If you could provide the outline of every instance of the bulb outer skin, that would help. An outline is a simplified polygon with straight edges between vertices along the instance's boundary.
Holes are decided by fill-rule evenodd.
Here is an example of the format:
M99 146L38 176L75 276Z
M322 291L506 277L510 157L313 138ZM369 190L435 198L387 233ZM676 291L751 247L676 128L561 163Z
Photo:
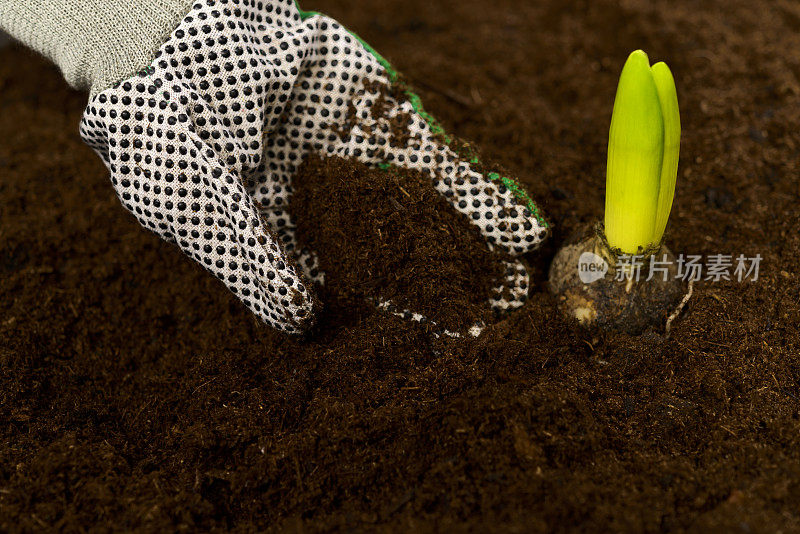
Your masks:
M644 260L639 281L616 280L615 264L619 264L617 257L598 232L598 226L589 225L576 232L558 252L550 266L548 288L558 299L559 309L565 316L577 320L580 325L589 328L598 327L604 330L623 332L636 336L650 329L661 329L685 293L685 283L677 278L677 265L674 254L664 245L652 254L658 261L668 261L666 282L659 273L647 282L650 258ZM588 283L581 279L579 268L580 258L586 253L591 253L602 259L608 265L608 271L602 278Z

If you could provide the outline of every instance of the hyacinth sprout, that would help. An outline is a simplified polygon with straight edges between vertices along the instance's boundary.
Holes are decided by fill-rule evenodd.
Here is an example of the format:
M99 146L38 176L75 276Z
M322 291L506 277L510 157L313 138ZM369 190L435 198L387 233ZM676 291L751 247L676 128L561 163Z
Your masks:
M681 129L676 89L671 71L663 61L650 66L648 56L640 49L630 54L621 73L615 99L610 129L608 148L604 231L611 249L627 254L639 254L657 249L661 243L672 206L677 174Z

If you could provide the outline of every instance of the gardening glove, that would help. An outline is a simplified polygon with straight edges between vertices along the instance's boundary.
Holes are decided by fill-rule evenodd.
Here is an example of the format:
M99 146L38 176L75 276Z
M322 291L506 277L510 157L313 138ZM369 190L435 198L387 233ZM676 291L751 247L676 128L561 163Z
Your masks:
M300 10L292 0L206 0L190 5L181 0L0 0L0 25L10 34L56 61L71 86L90 89L91 95L80 126L81 138L103 158L122 204L147 228L175 244L225 283L257 317L286 332L304 332L313 322L314 299L302 272L311 280L323 280L312 251L298 249L294 236L294 222L285 210L292 193L292 178L307 153L354 158L373 166L397 165L425 172L436 189L477 226L490 244L517 256L534 248L547 235L547 225L536 206L515 181L485 170L469 149L460 149L422 108L415 94L403 90L395 70L370 47L331 18ZM522 263L509 263L508 278L490 299L497 310L518 306L526 296L528 276Z

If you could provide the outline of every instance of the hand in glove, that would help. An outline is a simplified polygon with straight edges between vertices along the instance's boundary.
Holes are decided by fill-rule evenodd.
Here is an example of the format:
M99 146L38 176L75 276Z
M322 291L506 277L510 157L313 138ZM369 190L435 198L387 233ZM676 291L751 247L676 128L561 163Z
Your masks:
M434 187L478 227L490 244L517 256L533 248L546 236L547 226L534 204L514 181L482 170L476 157L462 153L421 106L415 94L398 89L397 72L371 48L329 17L299 10L293 0L208 0L180 9L182 2L149 0L86 7L78 0L71 0L26 7L0 0L0 21L8 31L55 59L73 85L90 85L92 94L80 127L81 136L101 157L111 171L111 180L123 205L147 228L174 243L225 283L252 311L270 325L288 332L302 332L313 322L313 295L306 281L317 276L314 254L296 247L293 222L285 210L292 194L292 178L307 152L356 158L370 165L397 165L419 170L430 176ZM520 305L527 292L527 273L521 264L509 265L509 278L492 299L492 306L502 309ZM41 13L70 37L42 39ZM157 42L177 24L177 28L148 54L147 44ZM108 87L115 75L122 80ZM81 23L64 19L77 16Z

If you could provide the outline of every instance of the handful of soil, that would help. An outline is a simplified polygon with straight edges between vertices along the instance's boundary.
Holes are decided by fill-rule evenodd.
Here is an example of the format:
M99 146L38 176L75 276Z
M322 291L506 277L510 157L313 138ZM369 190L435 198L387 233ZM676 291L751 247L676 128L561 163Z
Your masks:
M294 181L295 191L288 210L296 217L296 235L300 246L309 248L318 254L319 267L325 274L325 297L358 305L366 302L391 301L399 311L408 310L419 313L447 330L464 331L479 321L487 321L491 312L488 301L492 289L500 286L505 273L504 254L490 251L480 231L449 204L433 187L430 179L420 173L403 169L373 169L356 161L334 157L322 158L311 155L300 167Z

